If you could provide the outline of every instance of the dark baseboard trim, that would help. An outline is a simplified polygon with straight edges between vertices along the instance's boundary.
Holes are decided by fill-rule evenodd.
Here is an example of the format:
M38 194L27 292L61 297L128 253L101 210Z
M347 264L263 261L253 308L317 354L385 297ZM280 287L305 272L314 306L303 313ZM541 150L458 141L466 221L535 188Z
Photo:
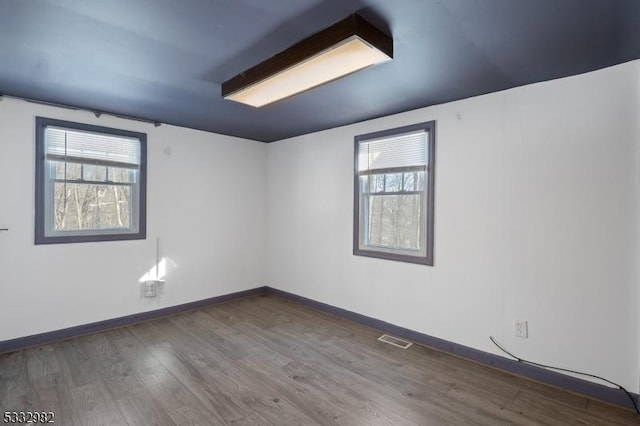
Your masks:
M297 302L316 309L348 320L398 336L437 350L455 355L508 372L593 398L635 410L632 403L622 390L605 386L542 368L529 365L493 354L438 338L395 325L301 296L266 286L266 293L274 295ZM637 401L639 395L632 394Z
M210 305L217 304L265 293L267 287L256 288L232 293L196 301L178 305L106 320L68 328L8 340L0 341L0 353L9 352L80 336L129 325L140 322L167 316L200 308Z
M468 359L505 371L597 399L628 408L635 409L623 391L545 369L521 363L513 360L391 324L383 321L284 291L265 286L183 304L68 328L4 341L0 341L0 353L9 352L129 325L149 320L168 316L212 305L263 294L275 295L348 320L395 335L432 348ZM637 399L639 395L631 394Z

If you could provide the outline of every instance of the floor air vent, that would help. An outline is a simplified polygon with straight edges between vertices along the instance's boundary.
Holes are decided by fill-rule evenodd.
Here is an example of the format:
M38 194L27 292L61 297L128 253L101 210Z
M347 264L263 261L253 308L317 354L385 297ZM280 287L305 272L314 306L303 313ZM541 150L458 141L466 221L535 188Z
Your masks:
M398 338L385 334L378 338L378 340L392 345L403 349L407 349L412 346L412 342L409 342L402 339Z

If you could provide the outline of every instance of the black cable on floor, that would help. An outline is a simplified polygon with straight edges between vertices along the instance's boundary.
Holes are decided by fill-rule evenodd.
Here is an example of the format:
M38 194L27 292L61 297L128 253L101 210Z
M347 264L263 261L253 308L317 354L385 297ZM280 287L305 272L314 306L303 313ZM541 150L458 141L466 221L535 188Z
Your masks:
M621 390L625 392L625 393L631 401L637 413L640 414L640 409L636 400L630 392L622 386L605 378L595 375L591 374L563 368L550 366L526 360L518 357L513 354L497 343L493 336L490 336L490 340L501 350L516 360L521 363L527 364L543 368L567 372L601 380L615 386Z

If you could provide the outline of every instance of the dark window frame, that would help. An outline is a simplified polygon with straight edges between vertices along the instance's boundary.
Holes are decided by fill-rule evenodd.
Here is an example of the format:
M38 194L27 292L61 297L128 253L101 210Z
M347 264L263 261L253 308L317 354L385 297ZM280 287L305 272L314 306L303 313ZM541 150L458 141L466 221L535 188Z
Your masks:
M354 205L353 228L353 254L355 255L434 266L434 219L435 187L435 146L436 140L435 121L429 121L361 135L354 136ZM423 129L428 135L427 147L428 153L428 161L426 173L427 181L425 186L426 208L424 218L426 222L424 226L425 232L424 241L426 252L424 256L419 256L400 253L393 253L360 248L360 176L358 163L359 159L359 144L364 141L407 133Z
M36 245L112 241L135 240L146 239L146 198L147 176L147 137L146 133L137 132L113 128L42 117L36 117L35 180L35 236L34 240ZM45 144L45 130L48 126L52 126L82 131L134 138L138 139L140 144L140 157L138 193L139 197L138 212L138 232L106 233L98 231L96 234L46 236L46 228L45 205L46 201L45 175L46 171Z

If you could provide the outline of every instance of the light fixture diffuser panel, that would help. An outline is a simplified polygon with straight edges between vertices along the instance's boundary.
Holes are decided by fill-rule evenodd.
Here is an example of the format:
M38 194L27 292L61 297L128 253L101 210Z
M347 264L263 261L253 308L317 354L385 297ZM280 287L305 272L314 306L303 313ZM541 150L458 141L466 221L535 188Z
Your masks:
M264 80L230 95L225 98L256 107L261 107L305 91L369 67L391 59L387 55L373 47L356 35L344 42L335 46L299 64L295 65Z
M262 63L222 84L223 98L257 107L261 107L303 92L358 71L392 59L393 43L391 39L382 33L358 15L353 15L308 38Z

